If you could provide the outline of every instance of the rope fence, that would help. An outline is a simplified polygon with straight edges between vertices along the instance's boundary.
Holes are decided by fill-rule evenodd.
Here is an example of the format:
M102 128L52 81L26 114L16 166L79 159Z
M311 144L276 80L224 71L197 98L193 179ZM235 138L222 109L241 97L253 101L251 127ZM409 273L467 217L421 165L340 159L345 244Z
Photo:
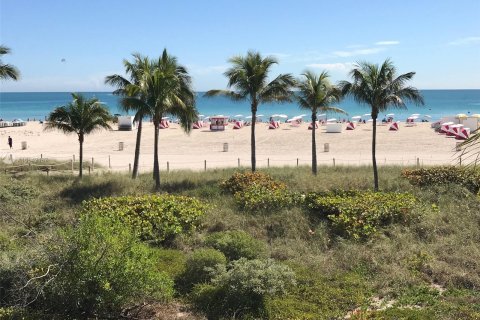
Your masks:
M0 167L5 174L10 173L15 173L21 171L40 171L44 172L48 175L51 171L62 172L75 172L79 167L78 157L74 155L71 157L56 157L46 158L43 154L38 158L22 158L14 159L12 154L6 156L0 157L2 164ZM250 158L233 158L225 160L214 160L206 159L202 161L163 160L159 161L160 170L168 172L176 170L189 169L199 171L204 171L223 168L250 168ZM420 157L398 159L382 157L377 157L377 166L388 166L419 167L443 164L448 165L462 165L462 158L447 159L420 158ZM108 159L102 158L100 162L93 157L84 157L83 166L85 173L90 174L95 171L126 171L131 172L133 168L133 163L119 165L117 164L112 165L112 157L108 155ZM280 167L286 166L293 167L307 166L311 165L311 159L299 158L262 158L256 159L257 167L261 168ZM319 166L328 166L332 167L341 166L372 166L371 158L344 159L333 157L328 159L322 158L316 161ZM139 165L139 171L145 172L153 170L153 160L151 165Z

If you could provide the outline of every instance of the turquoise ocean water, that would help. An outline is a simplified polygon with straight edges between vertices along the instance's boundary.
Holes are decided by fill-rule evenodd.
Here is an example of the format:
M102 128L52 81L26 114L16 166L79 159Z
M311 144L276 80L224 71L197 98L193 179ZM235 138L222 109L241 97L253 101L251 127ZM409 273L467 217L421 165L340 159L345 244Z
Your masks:
M407 105L408 110L399 110L391 109L387 113L395 113L396 120L405 120L410 114L417 113L422 115L430 115L432 120L437 120L443 116L461 113L471 114L480 113L480 90L421 90L425 100L425 107L418 107L414 105ZM71 99L70 93L64 92L24 92L20 93L6 92L0 92L0 119L11 120L19 118L25 120L34 118L43 119L56 107L68 103ZM207 98L203 97L203 92L198 92L197 97L197 108L200 114L209 115L221 114L232 116L238 114L249 115L250 105L246 102L234 102L224 97ZM304 113L309 113L302 110L294 103L286 103L284 104L269 104L261 105L258 113L265 115L264 119L268 119L269 114L282 113L290 117ZM351 99L345 99L338 106L348 112L348 116L329 114L327 117L346 118L370 112L368 106L358 104ZM108 92L84 92L87 97L95 97L107 105L112 113L126 114L120 110L117 97ZM380 119L385 115L381 114Z

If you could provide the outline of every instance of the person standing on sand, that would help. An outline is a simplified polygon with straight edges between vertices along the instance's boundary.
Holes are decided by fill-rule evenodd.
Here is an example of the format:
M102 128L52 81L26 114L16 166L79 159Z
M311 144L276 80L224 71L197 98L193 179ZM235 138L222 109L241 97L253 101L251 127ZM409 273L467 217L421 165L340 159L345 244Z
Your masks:
M12 149L13 141L13 140L10 135L8 138L8 144L10 148L11 149Z

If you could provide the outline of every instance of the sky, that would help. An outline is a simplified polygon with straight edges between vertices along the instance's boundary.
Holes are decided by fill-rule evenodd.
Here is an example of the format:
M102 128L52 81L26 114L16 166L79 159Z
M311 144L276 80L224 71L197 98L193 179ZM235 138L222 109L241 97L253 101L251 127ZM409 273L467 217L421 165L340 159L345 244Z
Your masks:
M65 92L96 91L110 91L114 89L104 84L105 75L124 74L122 61L135 52L154 58L158 57L165 48L189 69L196 91L226 88L227 81L223 73L229 66L228 59L235 55L245 55L249 49L275 56L279 62L272 70L272 78L280 73L290 73L297 77L306 70L320 71L327 70L333 81L348 80L348 72L357 61L380 63L388 58L392 59L399 73L416 72L412 85L420 89L480 89L480 0L408 0L396 1L374 0L339 0L335 1L313 0L178 0L172 1L150 0L0 0L0 43L12 49L10 54L2 57L2 62L15 65L22 73L19 81L0 81L0 92L57 91Z

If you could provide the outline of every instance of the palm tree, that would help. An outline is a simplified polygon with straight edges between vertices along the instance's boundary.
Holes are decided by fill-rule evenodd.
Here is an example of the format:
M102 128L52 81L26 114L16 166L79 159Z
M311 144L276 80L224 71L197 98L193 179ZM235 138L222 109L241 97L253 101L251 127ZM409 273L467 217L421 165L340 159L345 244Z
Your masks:
M83 148L84 136L100 129L112 129L108 123L111 119L111 116L107 108L102 105L97 98L87 99L80 94L72 93L73 101L65 106L58 107L50 113L46 123L45 130L51 130L55 129L60 130L67 134L72 133L77 133L80 147L79 156L80 163L79 170L79 176L81 179L83 172Z
M354 68L350 72L353 82L343 81L339 84L344 94L351 95L356 102L369 105L371 109L371 116L373 121L372 140L372 159L374 178L374 190L378 192L378 176L375 151L376 151L376 120L380 112L384 112L390 107L406 109L405 101L409 101L419 105L424 105L423 98L420 93L416 88L410 86L406 86L407 81L411 80L416 73L413 72L397 75L396 68L388 58L381 66L375 64L364 62L357 63Z
M228 88L234 88L234 90L210 90L204 95L208 97L222 95L236 101L245 100L249 100L251 107L252 120L251 127L251 168L252 172L256 170L255 133L256 114L260 104L270 102L284 102L291 101L291 88L295 85L295 81L290 74L280 74L272 81L268 82L268 75L272 66L278 63L276 59L272 57L267 57L263 58L258 52L249 51L246 56L235 56L228 60L233 65L224 74L228 79Z
M330 83L328 73L324 71L317 76L313 72L307 71L301 75L303 75L304 79L298 81L298 86L299 92L296 98L301 108L311 111L312 124L316 124L317 118L317 112L333 112L347 114L344 110L332 106L332 104L340 102L342 95L341 91ZM317 173L317 161L316 148L315 125L312 125L312 171L315 176Z
M131 100L127 99L130 95L131 87L134 85L140 85L141 80L144 73L144 70L149 69L149 61L147 57L144 57L137 53L133 53L134 61L132 62L125 60L123 62L126 72L129 76L129 79L117 74L112 75L105 77L105 83L118 88L113 93L113 94L122 96L121 104L125 112L134 111L135 113L134 121L138 122L135 150L134 161L132 175L133 179L137 178L138 174L140 150L143 118L148 114L150 110L145 104L131 103ZM138 99L143 99L140 95Z
M193 90L190 77L185 67L178 64L176 57L169 55L165 48L162 54L157 61L151 61L142 71L141 81L138 85L133 84L128 87L129 97L125 97L125 104L133 106L138 109L148 110L148 112L152 117L154 125L154 153L153 176L155 183L155 189L160 190L160 177L158 153L159 133L159 126L163 116L171 115L179 118L181 126L186 133L190 132L193 123L197 118L197 112L195 106L195 94Z
M11 79L17 81L20 76L18 69L14 66L7 64L3 64L3 63L0 58L0 80L5 79ZM10 54L10 48L9 48L5 46L0 46L0 57L6 54Z

